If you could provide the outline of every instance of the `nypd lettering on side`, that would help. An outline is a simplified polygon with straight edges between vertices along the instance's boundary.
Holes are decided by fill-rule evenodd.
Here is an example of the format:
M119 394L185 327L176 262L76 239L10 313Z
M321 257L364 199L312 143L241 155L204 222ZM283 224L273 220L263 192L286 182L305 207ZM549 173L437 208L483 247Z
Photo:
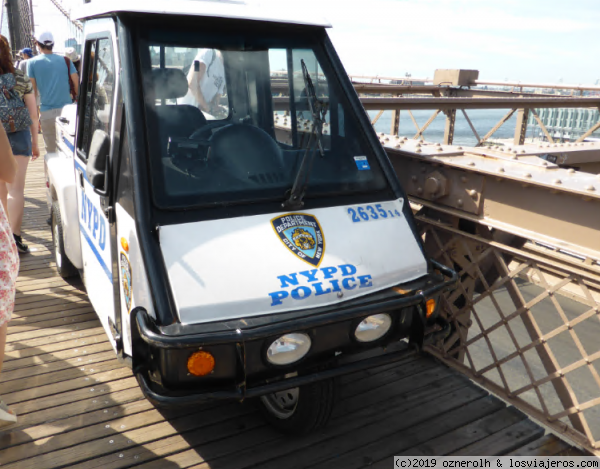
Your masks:
M325 249L325 239L318 220L312 215L301 213L288 213L272 219L271 224L276 234L289 251L302 260L316 267L321 263Z
M92 242L99 247L101 251L105 251L106 241L106 235L107 231L104 218L93 203L87 196L83 190L81 193L81 224L91 236Z
M279 276L277 278L280 283L281 290L267 294L271 297L271 307L305 299L311 296L318 296L336 294L345 290L352 290L373 287L372 275L357 275L357 269L354 265L348 264L325 267L317 269L313 269Z

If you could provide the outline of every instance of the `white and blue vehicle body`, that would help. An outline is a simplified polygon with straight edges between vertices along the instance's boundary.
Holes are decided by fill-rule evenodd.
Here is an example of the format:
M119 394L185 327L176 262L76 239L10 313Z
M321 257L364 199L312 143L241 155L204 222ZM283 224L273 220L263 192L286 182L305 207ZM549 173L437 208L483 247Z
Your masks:
M455 282L455 273L426 259L409 203L329 40L325 22L286 17L238 3L176 0L168 2L91 2L80 16L85 22L81 87L78 106L67 107L57 122L58 153L47 155L48 199L52 208L54 241L59 269L63 274L82 273L88 294L117 354L131 364L148 399L165 405L219 398L238 398L268 395L321 382L343 374L400 359L406 350L384 353L385 347L405 339L420 346L427 339L427 330L447 331L433 305ZM194 66L212 79L221 90L208 110L189 100ZM202 376L191 371L190 356L200 350L213 357L211 373ZM218 77L211 61L195 63L207 50L224 65ZM302 347L294 359L272 360L272 352L284 354Z

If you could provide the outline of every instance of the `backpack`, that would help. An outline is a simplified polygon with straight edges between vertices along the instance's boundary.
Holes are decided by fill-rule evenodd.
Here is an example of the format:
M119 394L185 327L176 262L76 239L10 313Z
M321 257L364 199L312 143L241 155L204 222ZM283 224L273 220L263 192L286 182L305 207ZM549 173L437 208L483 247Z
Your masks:
M78 99L78 97L76 93L75 92L74 85L71 78L70 68L71 66L71 62L69 58L65 56L64 58L67 68L67 77L69 85L70 93L71 99L72 97L72 102L76 103Z
M28 110L24 103L23 98L15 91L16 81L14 74L10 73L0 75L0 119L4 128L7 133L11 133L23 130L32 125L32 121Z

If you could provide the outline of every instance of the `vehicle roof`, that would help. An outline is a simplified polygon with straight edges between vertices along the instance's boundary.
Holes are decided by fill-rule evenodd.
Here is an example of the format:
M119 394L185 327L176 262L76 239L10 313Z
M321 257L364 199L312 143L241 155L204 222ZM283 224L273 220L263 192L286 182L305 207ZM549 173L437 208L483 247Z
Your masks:
M332 27L327 20L316 15L306 13L307 9L301 3L297 3L295 9L292 3L284 2L284 6L273 4L267 6L265 2L237 0L92 0L91 2L83 5L76 11L74 16L80 20L90 19L125 12L165 15L178 15L212 17L237 19L306 25L325 27Z

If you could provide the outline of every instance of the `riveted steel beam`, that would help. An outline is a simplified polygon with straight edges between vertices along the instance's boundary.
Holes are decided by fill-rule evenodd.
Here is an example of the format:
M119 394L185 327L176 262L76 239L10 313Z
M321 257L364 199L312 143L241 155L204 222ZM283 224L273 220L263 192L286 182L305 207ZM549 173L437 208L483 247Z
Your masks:
M445 128L444 132L443 143L447 145L452 144L454 136L454 132L456 117L456 109L452 109L445 112L446 116Z
M422 127L418 129L418 131L412 139L423 138L423 134L424 132L435 119L440 112L440 110L435 110L434 112ZM415 120L415 125L417 125Z
M478 142L476 146L480 146L486 141L513 115L516 110L517 109L511 109L482 139Z
M393 135L398 135L399 131L400 121L400 110L395 110L393 111L392 112L391 125L390 134Z
M535 109L531 109L532 113L535 119L543 132L550 143L554 143L554 141L552 137L541 120Z
M404 95L429 95L436 96L472 98L478 97L497 98L515 98L530 97L556 99L557 95L543 94L536 94L520 92L476 89L469 89L446 86L420 85L400 85L378 84L352 83L355 89L360 95L368 94L391 95L395 96ZM289 85L287 79L276 77L271 77L271 91L276 94L289 95Z
M465 148L420 142L408 139L381 136L381 140L395 168L403 187L414 202L425 206L529 239L554 246L563 252L576 253L600 265L600 176L562 167L538 157L544 152L558 152L562 155L596 152L600 155L600 143L588 143L575 147L520 146L508 149L478 148ZM425 188L437 186L431 178L442 180L448 188L442 196Z
M600 98L594 97L572 97L538 98L527 97L519 98L459 98L448 97L416 98L410 97L386 98L362 97L361 102L366 110L380 110L407 109L414 110L423 109L440 110L457 109L510 109L533 108L554 108L565 107L570 108L600 107Z
M405 95L430 94L435 96L458 97L487 97L492 98L496 97L501 98L517 98L529 96L539 97L556 98L556 95L546 94L535 94L523 92L476 89L470 89L448 86L418 85L403 85L375 84L355 83L353 85L356 91L360 94L382 94Z
M600 122L598 122L593 126L580 137L576 142L582 142L594 132L599 129L600 129Z
M529 109L519 109L517 115L517 122L515 128L514 141L512 142L516 145L520 145L524 144L526 135L528 121L529 115Z
M491 98L421 97L360 97L361 102L366 110L426 110L475 109L511 109L534 108L585 108L600 107L600 98L576 97L544 98L532 98L528 97L518 98ZM275 110L287 110L289 106L289 97L273 97Z

